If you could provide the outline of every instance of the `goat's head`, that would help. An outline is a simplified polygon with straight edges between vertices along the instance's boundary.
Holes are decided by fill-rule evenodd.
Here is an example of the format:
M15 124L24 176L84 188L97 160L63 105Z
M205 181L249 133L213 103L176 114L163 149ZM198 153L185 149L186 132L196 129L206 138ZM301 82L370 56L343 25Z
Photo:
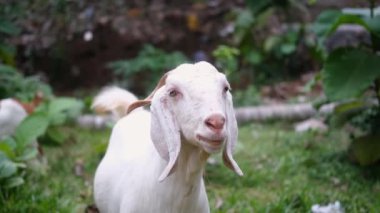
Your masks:
M241 176L242 172L232 156L233 149L237 139L238 131L237 124L233 109L232 98L229 85L224 74L217 71L215 67L206 62L200 62L195 64L184 64L165 74L161 79L155 90L144 100L138 101L129 106L128 112L132 111L134 108L151 103L152 122L151 127L151 133L152 139L157 150L161 157L168 160L168 164L159 179L160 181L164 179L172 172L178 157L181 145L181 138L195 146L210 154L220 151L224 146L223 155L223 159L226 166Z

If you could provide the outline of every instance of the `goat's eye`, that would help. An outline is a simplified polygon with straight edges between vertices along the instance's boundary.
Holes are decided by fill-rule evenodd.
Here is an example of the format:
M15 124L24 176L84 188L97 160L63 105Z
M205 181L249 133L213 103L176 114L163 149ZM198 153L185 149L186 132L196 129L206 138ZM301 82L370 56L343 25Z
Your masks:
M223 91L226 93L231 90L230 89L228 86L227 86L225 86Z
M169 96L172 97L176 97L178 95L178 91L174 90L172 90L169 92Z

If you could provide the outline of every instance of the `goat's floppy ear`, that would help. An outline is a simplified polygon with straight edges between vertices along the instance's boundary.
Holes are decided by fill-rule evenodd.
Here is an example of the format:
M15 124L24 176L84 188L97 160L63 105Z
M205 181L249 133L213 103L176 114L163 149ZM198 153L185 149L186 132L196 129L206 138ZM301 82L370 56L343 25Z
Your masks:
M238 129L237 122L235 116L232 100L232 97L230 93L227 94L226 110L227 124L227 132L228 136L227 141L225 147L223 151L223 160L225 165L229 168L236 173L242 177L243 173L234 159L232 155L234 147L237 141L238 133Z
M151 103L153 97L157 90L161 88L164 84L165 86L166 79L169 73L169 71L162 76L154 90L152 91L150 95L143 100L140 100L136 101L128 106L128 108L126 114L128 114L135 109L139 107L147 105Z
M166 98L163 90L158 90L154 96L152 100L151 109L151 137L154 145L161 157L168 161L168 163L164 170L159 177L159 181L161 182L175 170L177 159L179 155L180 149L180 133L178 124L170 108L167 103L167 98Z

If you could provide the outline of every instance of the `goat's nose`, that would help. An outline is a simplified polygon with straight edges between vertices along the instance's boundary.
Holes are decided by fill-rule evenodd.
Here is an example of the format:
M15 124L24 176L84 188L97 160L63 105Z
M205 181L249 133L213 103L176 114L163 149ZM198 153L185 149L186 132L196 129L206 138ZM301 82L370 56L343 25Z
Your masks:
M214 114L210 116L205 120L205 125L212 130L212 131L217 132L223 129L225 122L225 117L222 115L218 114Z

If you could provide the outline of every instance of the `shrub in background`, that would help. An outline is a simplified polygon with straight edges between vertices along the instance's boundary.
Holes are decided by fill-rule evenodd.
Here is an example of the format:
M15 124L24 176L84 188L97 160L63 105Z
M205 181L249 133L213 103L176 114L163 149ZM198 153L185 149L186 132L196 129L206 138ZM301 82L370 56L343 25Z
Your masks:
M350 149L351 156L362 165L370 165L380 160L380 57L377 52L380 51L380 15L375 16L373 6L368 10L358 10L354 13L344 13L340 11L331 10L322 12L315 22L313 28L318 38L320 48L323 52L324 59L324 63L322 71L322 81L325 93L329 101L338 102L331 120L339 126L346 125L355 126L357 131L352 132L352 143ZM346 47L338 48L329 52L324 51L324 42L328 36L335 32L338 28L345 24L351 24L358 25L364 28L371 36L371 45L363 43L355 47ZM375 1L368 1L372 3Z
M5 65L0 64L0 99L4 99L10 97L19 99L21 101L27 102L32 100L35 96L36 92L39 91L43 93L46 99L52 96L52 91L49 85L41 81L41 79L37 76L24 77L18 70L11 66Z
M169 53L162 50L151 45L144 45L141 50L135 58L127 60L122 60L110 63L109 67L114 70L114 73L122 77L120 84L125 87L129 88L133 88L133 90L139 90L141 91L133 91L142 95L146 95L151 90L154 85L153 81L157 83L162 74L174 68L178 65L187 62L188 60L183 54L179 52L175 52Z
M67 135L60 131L58 128L80 114L83 107L82 101L73 98L59 97L53 97L50 86L42 82L36 77L25 77L19 73L16 69L10 66L0 65L0 97L3 98L13 97L25 102L30 101L38 91L44 93L43 102L35 109L33 113L27 116L19 125L16 129L13 135L0 137L0 194L4 196L6 190L22 185L24 182L24 178L31 169L30 162L36 158L38 154L38 145L37 141L43 144L49 144L60 145L67 139Z

